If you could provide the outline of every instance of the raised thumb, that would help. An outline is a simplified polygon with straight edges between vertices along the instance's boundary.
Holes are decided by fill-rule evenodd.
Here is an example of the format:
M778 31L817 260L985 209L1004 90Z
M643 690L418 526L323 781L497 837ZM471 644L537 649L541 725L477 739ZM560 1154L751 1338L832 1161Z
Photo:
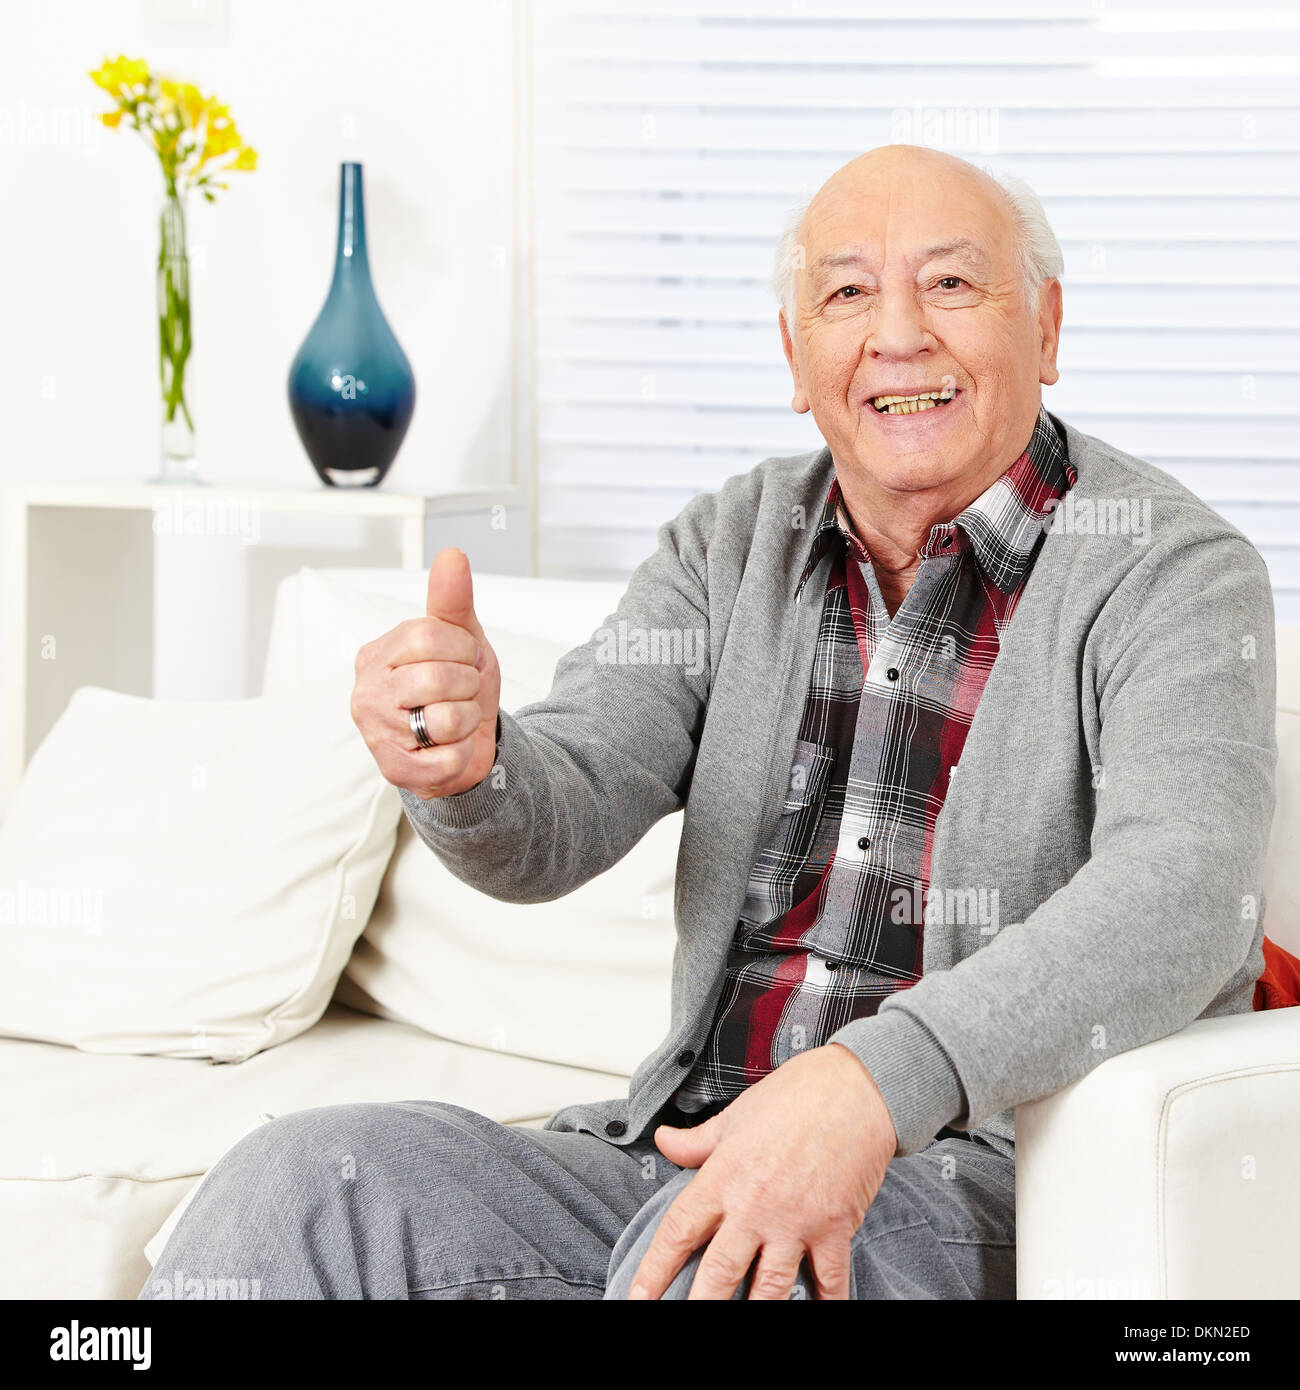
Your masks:
M475 632L478 627L474 612L472 576L468 557L460 549L448 548L439 552L434 560L429 573L426 610L428 615Z

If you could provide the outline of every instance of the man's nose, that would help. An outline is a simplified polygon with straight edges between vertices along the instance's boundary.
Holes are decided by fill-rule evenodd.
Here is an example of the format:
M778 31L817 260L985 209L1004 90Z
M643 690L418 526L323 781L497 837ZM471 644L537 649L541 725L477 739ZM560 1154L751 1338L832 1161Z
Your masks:
M910 359L926 345L928 334L924 315L913 286L896 283L881 287L866 344L867 349L878 356L890 359Z

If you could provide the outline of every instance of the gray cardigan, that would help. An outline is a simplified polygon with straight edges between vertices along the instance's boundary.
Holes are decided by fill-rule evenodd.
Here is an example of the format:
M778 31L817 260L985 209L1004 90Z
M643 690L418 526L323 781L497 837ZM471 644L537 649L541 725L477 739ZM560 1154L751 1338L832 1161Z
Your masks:
M1274 617L1267 567L1248 539L1167 474L1067 425L1068 452L1079 474L1042 546L983 693L934 833L929 902L950 907L924 927L923 979L833 1035L869 1067L893 1116L901 1155L921 1150L944 1124L975 1132L1004 1152L1014 1151L1014 1105L1055 1092L1109 1057L1169 1034L1200 1017L1248 1011L1262 963L1261 871L1273 814L1276 759ZM548 698L500 719L497 774L460 796L427 802L402 792L411 824L454 874L490 895L516 903L556 899L613 865L661 816L685 808L675 896L676 936L670 1033L634 1073L628 1097L562 1109L547 1125L630 1143L675 1090L708 1035L752 861L780 812L808 681L829 556L795 600L794 591L834 469L826 450L767 462L692 501L660 530L658 550L636 570L609 625L628 624L624 645L600 634L561 658ZM609 659L634 649L636 630L677 633L656 663ZM1124 513L1150 523L1147 537L1119 533Z

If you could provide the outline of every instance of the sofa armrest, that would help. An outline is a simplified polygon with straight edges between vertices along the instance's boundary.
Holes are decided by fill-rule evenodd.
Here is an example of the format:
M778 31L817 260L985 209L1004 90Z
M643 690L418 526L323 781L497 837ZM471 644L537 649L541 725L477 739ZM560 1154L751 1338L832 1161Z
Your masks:
M1170 1036L1116 1056L1059 1092L1016 1109L1017 1283L1021 1298L1300 1298L1300 1184L1296 1180L1300 1135L1300 1008L1203 1019Z

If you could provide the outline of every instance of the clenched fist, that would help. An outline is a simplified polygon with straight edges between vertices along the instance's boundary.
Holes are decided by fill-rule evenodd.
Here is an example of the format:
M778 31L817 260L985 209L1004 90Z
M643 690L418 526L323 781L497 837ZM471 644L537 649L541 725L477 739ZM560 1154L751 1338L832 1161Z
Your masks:
M435 558L429 576L425 617L410 619L360 649L355 662L356 680L350 712L386 781L426 799L464 792L482 782L494 765L501 679L498 661L474 613L471 573L467 557L457 549L444 549ZM426 734L437 746L427 750L419 746L410 724L410 710L422 706Z

